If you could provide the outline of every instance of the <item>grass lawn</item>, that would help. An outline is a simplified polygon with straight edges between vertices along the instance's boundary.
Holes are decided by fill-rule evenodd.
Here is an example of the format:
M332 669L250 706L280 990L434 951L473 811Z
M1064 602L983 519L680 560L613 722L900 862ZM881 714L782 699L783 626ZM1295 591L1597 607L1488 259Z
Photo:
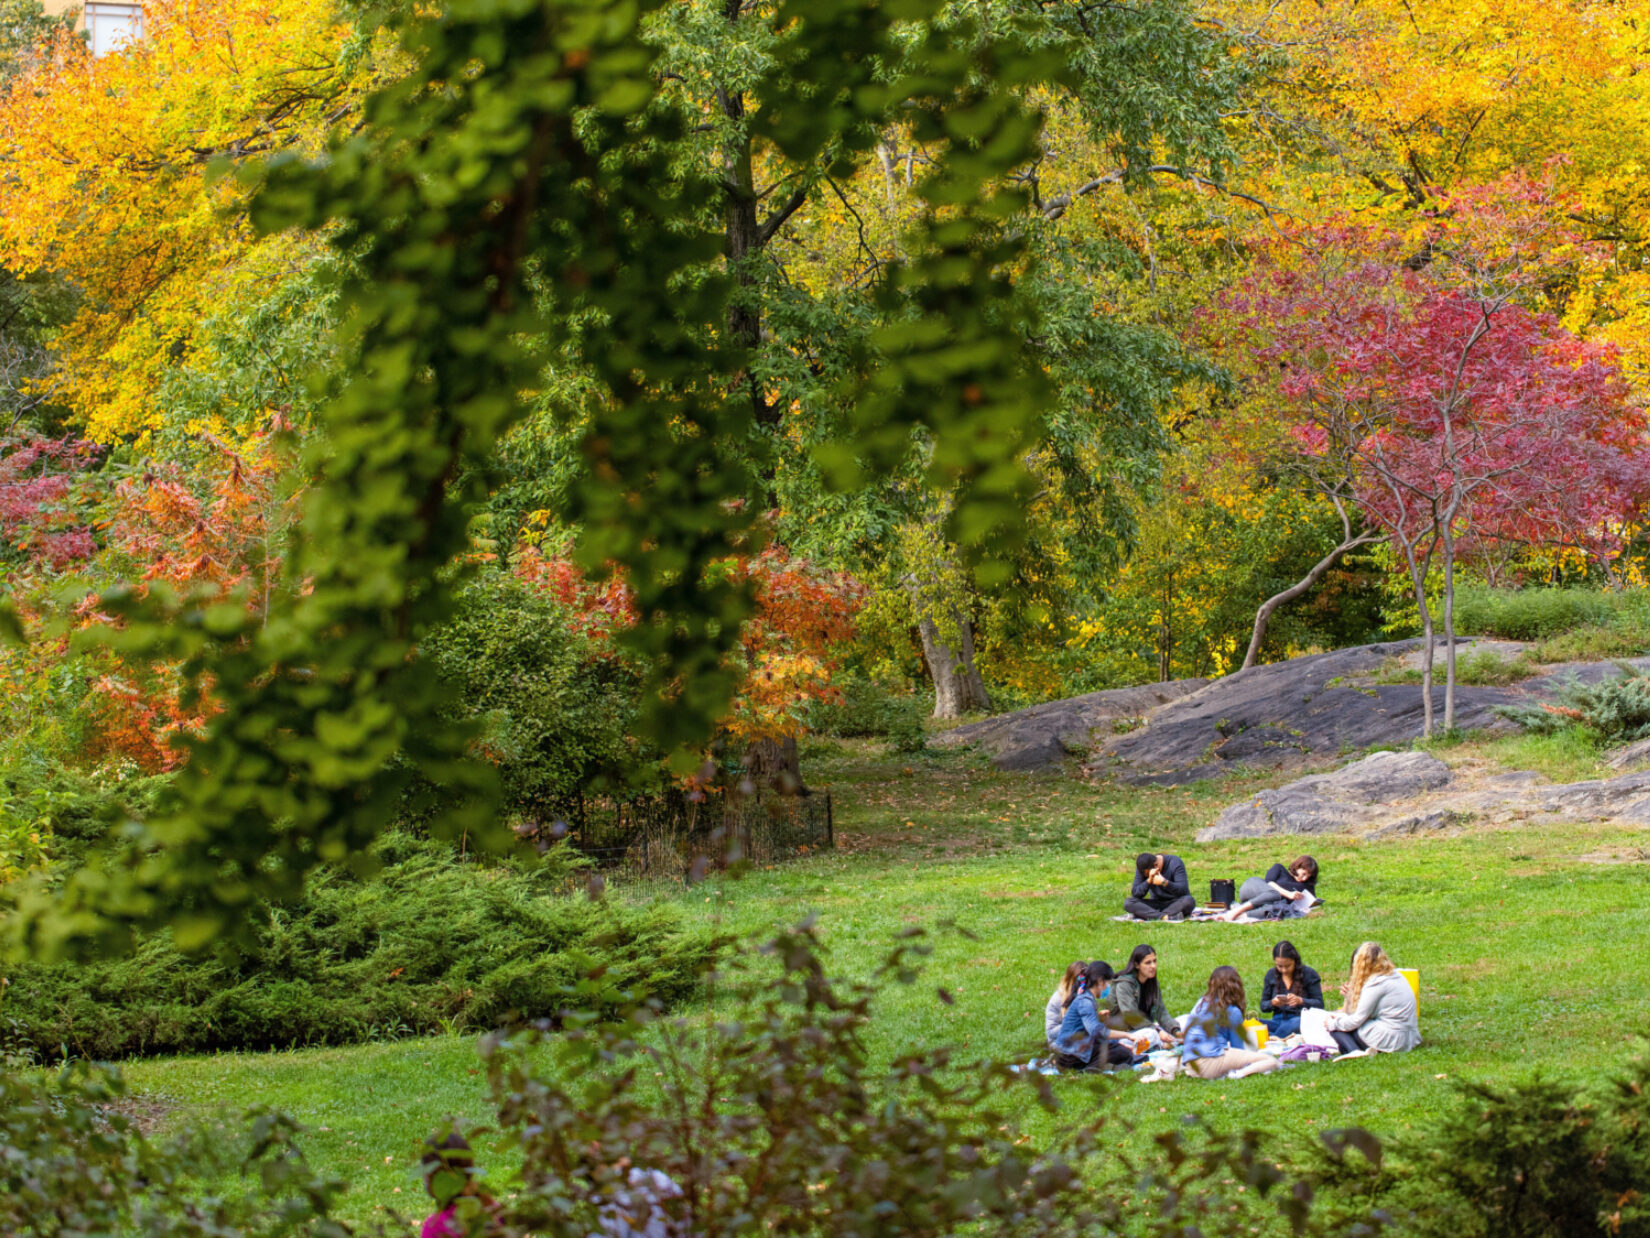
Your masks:
M804 771L834 793L839 843L837 853L696 887L620 885L608 896L672 902L733 932L758 932L814 913L841 974L867 975L897 933L914 925L933 928L930 970L919 983L887 992L869 1040L877 1054L948 1042L986 1059L1014 1059L1041 1050L1043 1005L1066 962L1098 955L1119 964L1142 939L1157 946L1165 995L1175 1013L1190 1008L1213 966L1235 964L1255 1005L1273 941L1287 935L1334 993L1356 944L1374 938L1402 965L1421 969L1423 1048L1409 1055L1311 1067L1228 1083L1176 1082L1145 1087L1071 1078L1058 1084L1079 1116L1101 1102L1145 1133L1194 1109L1224 1125L1269 1128L1291 1138L1354 1123L1399 1136L1450 1103L1453 1078L1503 1079L1540 1067L1580 1081L1601 1078L1647 1029L1643 981L1650 944L1645 882L1650 833L1618 826L1522 826L1368 843L1335 837L1195 844L1192 835L1226 804L1277 779L1234 781L1169 790L1101 787L1062 777L996 774L970 754L891 757L869 742L815 748ZM485 1123L489 1112L473 1039L452 1037L337 1049L132 1062L132 1085L179 1110L266 1102L287 1110L312 1129L305 1143L318 1163L353 1182L349 1212L358 1219L419 1204L414 1145L446 1114ZM1319 859L1327 915L1286 925L1114 924L1137 851L1172 849L1185 857L1197 893L1214 877L1244 878L1306 849ZM1527 738L1437 745L1445 761L1536 768L1564 780L1595 775L1597 752ZM1055 1121L1027 1105L1027 1129L1046 1132ZM942 984L956 997L949 1007L934 992ZM934 928L950 921L972 934Z

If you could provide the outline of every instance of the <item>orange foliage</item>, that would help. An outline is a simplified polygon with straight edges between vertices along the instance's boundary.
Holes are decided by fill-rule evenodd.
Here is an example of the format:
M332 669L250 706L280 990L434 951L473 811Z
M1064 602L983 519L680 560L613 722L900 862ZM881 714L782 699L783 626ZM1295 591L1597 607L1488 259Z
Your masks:
M286 452L275 432L254 437L241 450L205 435L214 456L187 473L178 465L161 466L117 482L108 514L99 524L111 555L133 565L143 584L163 583L183 593L201 593L226 599L242 589L242 603L256 614L267 608L269 591L281 567L276 547L293 502L277 492ZM146 772L170 771L183 763L186 754L173 743L181 735L198 733L220 707L206 691L191 709L183 707L186 686L178 664L137 665L110 654L108 671L92 684L92 729L87 754L95 760L122 757ZM94 608L95 594L79 609L82 627L112 621ZM201 495L185 483L188 478L211 478L211 486Z
M729 733L743 739L795 735L803 729L803 708L809 700L834 700L840 693L831 685L841 648L854 637L854 620L869 591L847 573L824 571L776 546L757 554L728 560L721 567L731 581L752 587L757 607L743 629L737 651L731 656L741 674L732 715L724 722ZM619 576L592 583L567 557L527 547L517 554L515 574L565 603L577 629L605 647L613 634L637 621L633 592Z

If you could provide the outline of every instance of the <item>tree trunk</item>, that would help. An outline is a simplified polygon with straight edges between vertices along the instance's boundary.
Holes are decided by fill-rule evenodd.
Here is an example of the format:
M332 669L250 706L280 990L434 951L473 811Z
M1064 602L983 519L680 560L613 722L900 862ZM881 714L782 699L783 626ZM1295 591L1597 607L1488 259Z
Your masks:
M955 617L959 637L955 650L942 639L938 624L928 616L920 617L918 627L924 653L935 687L935 706L933 717L937 719L956 719L970 712L990 710L990 702L982 679L975 664L972 620L958 613Z
M1156 640L1159 664L1159 682L1169 682L1172 677L1172 660L1175 641L1172 627L1170 623L1170 615L1173 598L1173 572L1165 574Z
M725 242L726 259L738 286L727 310L727 329L732 340L753 352L761 343L762 315L749 260L762 249L763 241L758 215L759 197L755 186L750 138L742 136L736 143L723 149L723 175ZM771 425L776 417L752 368L745 377L757 424ZM727 120L741 122L746 112L743 94L717 86L717 99ZM738 21L739 4L729 3L726 14L729 21Z
M1447 736L1454 728L1457 663L1457 653L1453 620L1453 602L1455 550L1454 535L1447 523L1442 534L1444 581L1443 618L1445 640L1446 678L1443 729Z
M1249 644L1241 669L1248 669L1256 664L1271 616L1278 608L1299 597L1312 588L1343 554L1350 550L1379 539L1372 536L1362 536L1341 543L1315 565L1300 581L1266 600L1257 611Z
M753 740L744 751L743 764L747 776L758 792L763 789L773 790L786 795L798 794L804 789L800 774L798 746L794 736L780 738L761 738Z
M1406 542L1403 547L1409 567L1423 631L1422 678L1424 723L1423 728L1423 738L1431 738L1433 731L1434 708L1431 693L1434 656L1434 630L1432 618L1425 591L1426 566L1418 562L1413 545Z

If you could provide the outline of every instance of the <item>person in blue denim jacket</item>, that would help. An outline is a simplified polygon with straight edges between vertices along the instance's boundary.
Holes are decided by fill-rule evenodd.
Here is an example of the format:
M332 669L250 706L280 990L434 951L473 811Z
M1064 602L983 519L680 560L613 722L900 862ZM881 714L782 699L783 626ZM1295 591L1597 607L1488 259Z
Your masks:
M1207 990L1187 1017L1182 1060L1187 1070L1201 1078L1211 1079L1269 1072L1278 1068L1278 1059L1269 1054L1248 1050L1241 1033L1245 995L1241 979L1235 968L1223 965L1212 972Z
M1128 1064L1134 1056L1132 1043L1122 1039L1115 1039L1098 1007L1098 1001L1105 998L1114 973L1110 965L1101 959L1088 964L1078 979L1053 1046L1055 1063L1060 1069L1070 1071L1101 1071L1112 1065Z

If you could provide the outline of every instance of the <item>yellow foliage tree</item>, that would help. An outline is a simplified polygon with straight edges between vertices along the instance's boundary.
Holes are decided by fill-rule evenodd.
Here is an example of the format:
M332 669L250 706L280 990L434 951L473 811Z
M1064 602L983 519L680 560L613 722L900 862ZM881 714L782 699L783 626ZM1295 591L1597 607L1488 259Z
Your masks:
M314 242L278 237L256 243L242 212L249 188L226 167L279 149L315 145L328 128L352 114L361 91L395 63L372 38L352 29L327 0L153 0L145 6L145 36L110 55L94 58L79 38L61 32L16 79L0 104L0 147L6 166L0 181L0 263L19 276L52 270L79 291L79 309L57 339L63 398L92 438L142 437L161 423L154 392L165 370L188 352L197 323L246 281L242 270L267 273L302 261L294 251Z

